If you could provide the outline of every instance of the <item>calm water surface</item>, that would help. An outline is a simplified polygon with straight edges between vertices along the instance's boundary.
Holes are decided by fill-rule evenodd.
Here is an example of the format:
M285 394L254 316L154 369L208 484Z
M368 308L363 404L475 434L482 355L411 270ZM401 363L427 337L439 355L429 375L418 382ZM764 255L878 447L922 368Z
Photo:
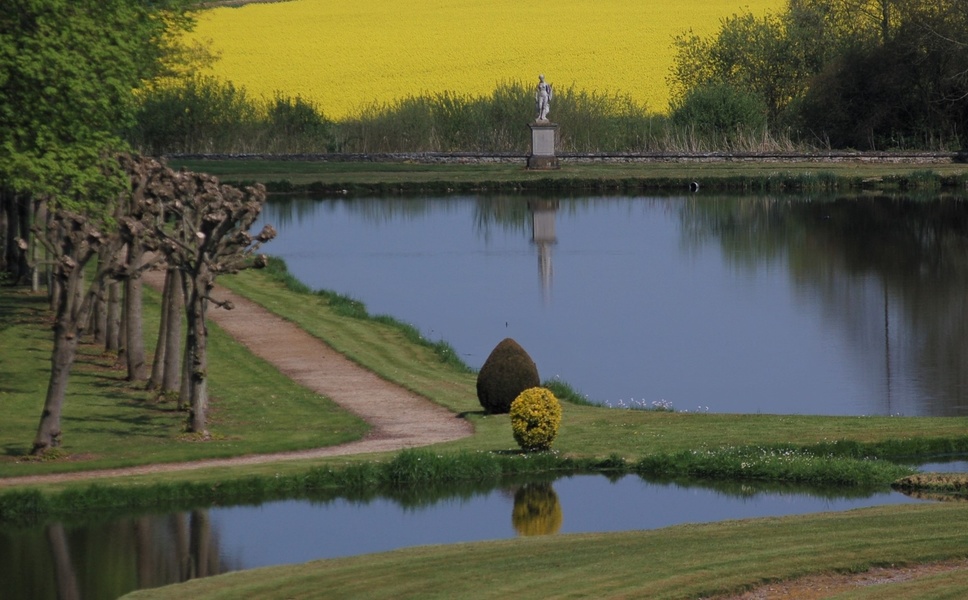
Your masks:
M69 597L87 600L113 599L127 592L235 570L382 551L411 546L553 534L656 529L682 523L701 523L727 519L812 513L917 501L893 492L852 496L847 492L797 491L743 484L704 487L651 483L631 475L613 481L602 476L586 475L545 482L441 494L434 498L375 498L364 500L335 499L326 501L288 500L253 506L206 508L180 513L103 518L89 517L88 522L23 529L0 528L0 555L4 560L0 583L4 598L52 599Z
M695 197L623 197L557 198L471 196L415 199L271 200L262 219L277 226L280 235L265 250L286 260L292 273L313 288L337 291L365 302L371 314L387 314L417 327L428 339L448 341L471 367L478 368L503 337L515 338L533 356L543 379L559 377L593 400L615 406L667 402L680 411L853 415L968 415L968 382L964 373L967 324L966 202L951 199L911 201L887 198L835 200L800 197Z

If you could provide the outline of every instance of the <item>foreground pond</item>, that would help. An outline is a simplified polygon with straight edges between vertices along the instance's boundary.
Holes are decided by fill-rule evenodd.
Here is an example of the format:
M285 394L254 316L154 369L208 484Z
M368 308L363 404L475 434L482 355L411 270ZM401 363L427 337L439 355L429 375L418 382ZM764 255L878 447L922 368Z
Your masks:
M463 196L446 198L321 200L273 199L262 219L277 226L280 235L265 250L284 259L294 275L313 288L336 291L363 301L372 314L387 314L418 328L428 339L448 341L471 367L479 368L491 350L504 336L516 339L535 359L543 380L558 376L594 401L615 405L669 403L677 410L750 413L968 415L968 380L962 367L968 357L968 311L966 307L968 203L958 200L913 201L887 198L711 197L699 195L684 197L622 197L560 198Z
M130 591L235 570L389 550L408 546L567 533L657 529L676 524L845 510L857 507L916 501L897 493L863 494L852 498L849 491L812 492L764 488L758 484L724 484L715 488L652 483L630 475L613 481L597 475L582 475L549 482L511 485L502 488L443 493L435 499L421 498L310 501L288 500L253 506L206 508L187 512L133 516L16 530L0 528L0 555L4 561L0 582L5 597L41 599L49 598L112 599Z

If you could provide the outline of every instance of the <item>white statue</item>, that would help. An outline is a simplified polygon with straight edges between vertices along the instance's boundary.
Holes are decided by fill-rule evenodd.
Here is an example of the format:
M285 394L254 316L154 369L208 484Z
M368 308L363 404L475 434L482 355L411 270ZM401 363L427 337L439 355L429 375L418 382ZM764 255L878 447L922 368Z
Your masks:
M548 121L548 114L550 110L550 103L553 97L553 92L551 84L545 82L543 73L539 77L539 82L537 86L535 97L536 103L536 121Z

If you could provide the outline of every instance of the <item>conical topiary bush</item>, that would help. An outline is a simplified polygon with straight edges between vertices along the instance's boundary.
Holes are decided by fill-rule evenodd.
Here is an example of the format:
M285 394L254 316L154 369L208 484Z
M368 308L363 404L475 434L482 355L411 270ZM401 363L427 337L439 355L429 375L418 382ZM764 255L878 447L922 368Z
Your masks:
M524 349L514 339L506 338L499 343L490 354L479 372L477 380L477 393L480 404L488 413L500 414L509 412L511 404L520 393L527 389L539 386L540 382L537 368L534 362Z

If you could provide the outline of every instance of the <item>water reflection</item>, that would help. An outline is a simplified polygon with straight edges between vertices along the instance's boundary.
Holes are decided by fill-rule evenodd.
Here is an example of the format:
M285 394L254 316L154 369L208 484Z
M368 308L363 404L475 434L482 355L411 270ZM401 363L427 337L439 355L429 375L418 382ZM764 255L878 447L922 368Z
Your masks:
M478 368L499 339L512 336L533 356L544 379L559 376L594 400L611 404L665 400L677 409L754 413L968 415L968 325L965 286L968 275L968 203L960 199L774 197L634 197L543 198L505 195L412 199L272 200L263 218L281 230L269 251L285 259L296 276L312 287L334 290L362 300L374 314L388 314L417 327L429 338L448 340L470 365Z
M223 555L216 528L212 527L209 510L203 509L161 516L147 515L73 524L55 523L28 529L0 529L0 554L5 562L0 574L0 586L5 597L40 599L113 599L136 589L149 588L216 574L238 568L238 564Z
M550 299L550 295L553 281L552 249L557 240L555 222L555 216L558 206L558 202L553 200L530 200L528 205L532 223L532 240L537 247L538 261L538 268L541 285L542 296L547 303Z
M525 484L514 493L514 505L512 513L512 521L515 531L520 535L525 536L548 535L558 533L562 524L563 516L558 497L550 483Z
M208 508L165 514L117 517L88 515L83 521L17 529L0 528L0 555L5 559L0 574L0 585L5 597L41 599L54 598L112 599L131 591L235 570L384 551L402 547L562 533L618 531L661 528L676 524L842 510L874 505L917 501L898 493L863 490L822 490L730 482L697 484L647 481L634 476L613 478L584 474L550 481L509 482L499 486L398 492L398 499L382 496L349 499L342 497L273 501L258 505Z

